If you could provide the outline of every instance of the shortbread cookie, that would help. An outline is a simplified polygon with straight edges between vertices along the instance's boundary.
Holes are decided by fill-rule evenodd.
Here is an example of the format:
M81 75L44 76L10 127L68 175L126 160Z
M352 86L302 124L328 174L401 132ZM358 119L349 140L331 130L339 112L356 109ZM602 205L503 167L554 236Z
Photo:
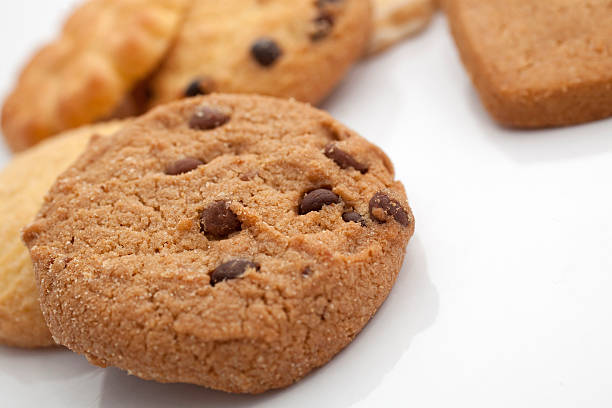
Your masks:
M2 128L8 144L14 151L20 151L56 133L112 116L138 82L146 77L160 62L176 32L183 17L188 0L89 0L74 12L65 25L58 39L46 46L35 55L22 72L16 87L5 102L2 114Z
M436 8L435 0L373 0L374 22L374 27L372 36L370 40L368 52L371 54L379 52L400 41L424 29L430 22Z
M188 382L232 392L256 393L290 384L333 357L355 337L386 298L398 273L415 224L401 183L394 180L393 167L383 152L323 112L297 102L258 96L216 95L188 99L157 109L110 137L94 140L76 163L57 180L35 222L22 233L31 251L41 289L41 305L55 339L100 366L114 365L142 378L166 382Z
M450 25L464 62L485 106L496 120L502 124L515 127L532 128L575 124L612 116L612 8L609 0L552 0L544 1L522 0L446 0L444 5L449 17Z
M91 135L96 134L105 135L113 133L121 127L121 122L113 122L78 129L57 137L16 156L0 174L0 215L3 219L0 223L0 276L0 343L8 345L24 347L40 347L54 344L41 313L31 260L27 249L21 240L20 233L22 228L33 220L43 201L44 196L58 175L70 165L83 150Z
M213 92L254 93L290 98L312 103L320 102L340 80L354 61L362 55L368 43L371 25L371 13L369 0L269 0L265 1L249 0L224 1L210 0L198 0L193 3L172 50L152 82L154 105L185 97Z

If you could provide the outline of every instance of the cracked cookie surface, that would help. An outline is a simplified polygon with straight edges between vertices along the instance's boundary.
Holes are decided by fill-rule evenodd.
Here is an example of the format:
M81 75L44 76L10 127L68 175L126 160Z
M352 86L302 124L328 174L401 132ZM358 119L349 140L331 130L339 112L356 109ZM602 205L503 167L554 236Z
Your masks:
M356 336L386 298L400 269L406 246L414 230L414 220L401 183L394 180L393 167L385 153L325 113L303 104L268 97L219 94L185 100L158 108L111 137L92 140L85 154L57 180L36 220L22 233L33 258L41 290L41 305L56 341L88 357L94 364L116 366L142 378L166 382L189 382L227 391L256 393L289 385L332 358Z
M20 237L21 229L34 219L48 190L53 184L57 176L71 164L84 149L92 134L105 135L113 133L124 124L118 121L89 126L68 132L17 155L13 159L0 173L0 240L1 244L0 249L0 343L12 346L27 347L42 347L54 344L40 309L38 288L36 286L32 264L28 251Z
M2 113L2 129L8 144L14 151L20 151L56 133L110 117L138 82L142 80L160 63L177 31L189 0L89 0L75 11L66 22L59 37L36 53L23 70L16 86L5 102Z
M237 93L254 93L296 99L304 102L319 103L341 79L352 64L363 54L369 40L372 21L370 0L246 0L234 1L200 0L192 3L174 46L152 82L153 105L159 104L189 96L214 92Z

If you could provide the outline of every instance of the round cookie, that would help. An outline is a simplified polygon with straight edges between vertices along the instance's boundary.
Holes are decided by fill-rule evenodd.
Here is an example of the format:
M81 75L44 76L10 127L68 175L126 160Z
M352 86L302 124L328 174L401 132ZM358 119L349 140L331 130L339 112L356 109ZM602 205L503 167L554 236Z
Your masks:
M140 377L165 382L188 382L231 392L254 393L288 385L329 360L357 335L388 295L400 269L407 244L414 231L414 220L401 183L394 180L393 166L382 151L323 112L301 103L264 96L217 95L188 99L156 109L110 137L93 140L86 152L53 186L38 217L22 234L30 249L40 287L42 309L55 339L100 366L116 366Z
M21 240L20 234L23 227L34 219L43 201L44 196L52 185L58 175L70 165L84 149L92 134L107 135L113 133L122 126L122 122L112 122L74 130L17 155L0 174L0 241L2 245L0 249L0 343L13 346L28 347L40 347L54 344L40 310L38 290L35 282L32 263L27 249Z
M160 63L177 31L189 0L89 0L75 11L67 21L59 37L36 53L21 73L18 83L5 102L2 113L2 129L8 144L15 151L20 151L56 133L113 116L115 110L121 108L130 91Z
M424 29L429 23L437 7L436 0L373 0L374 20L374 28L368 50L368 54L374 54L379 52Z
M213 92L240 93L254 93L295 99L315 104L322 100L342 78L350 66L362 55L369 40L371 24L370 0L269 0L265 1L251 0L228 1L198 0L193 2L173 48L152 81L153 105L189 96Z

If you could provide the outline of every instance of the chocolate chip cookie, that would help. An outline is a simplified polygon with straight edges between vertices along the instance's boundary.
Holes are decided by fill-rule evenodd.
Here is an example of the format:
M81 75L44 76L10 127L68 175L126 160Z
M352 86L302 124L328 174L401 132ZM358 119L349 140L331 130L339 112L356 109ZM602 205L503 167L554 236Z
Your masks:
M8 144L14 151L20 151L62 131L111 117L123 116L135 113L129 108L132 89L137 94L142 90L136 85L148 76L160 63L175 35L183 18L189 0L89 0L79 7L67 21L59 37L36 53L23 70L16 86L5 102L2 113L2 130Z
M192 3L173 48L152 81L153 105L177 99L214 92L253 93L290 98L312 103L320 102L341 79L349 68L363 53L368 43L372 21L370 0L269 0L265 1L247 0L233 1L199 0Z
M44 196L55 181L56 177L72 163L84 149L91 135L108 135L122 127L123 122L112 122L85 127L60 135L33 148L19 154L0 172L0 251L0 343L13 346L26 347L40 347L54 344L40 310L38 289L35 282L33 269L28 250L21 240L20 234L23 227L34 219L43 201Z
M29 247L40 287L42 309L55 340L102 366L116 366L142 378L166 382L188 382L231 392L254 393L289 385L332 358L356 336L388 295L402 264L406 246L414 231L414 220L401 183L394 180L393 167L385 153L325 113L302 103L266 97L221 94L187 99L154 110L112 136L92 141L84 154L53 186L36 220L22 234Z

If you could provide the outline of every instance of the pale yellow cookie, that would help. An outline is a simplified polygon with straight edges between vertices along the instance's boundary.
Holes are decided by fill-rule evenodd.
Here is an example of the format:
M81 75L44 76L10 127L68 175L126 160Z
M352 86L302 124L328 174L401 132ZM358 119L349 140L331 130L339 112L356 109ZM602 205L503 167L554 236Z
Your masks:
M374 27L373 34L370 40L368 51L369 54L377 53L425 28L429 23L436 9L436 5L435 0L373 0L374 20Z
M153 106L180 98L213 92L240 93L255 93L295 99L306 102L316 103L322 100L344 76L351 65L364 53L371 31L371 6L369 0L292 0L236 0L232 1L198 0L192 4L172 50L152 82Z
M2 129L8 144L14 151L20 151L54 134L111 116L138 82L146 77L160 63L176 33L183 18L188 0L90 0L77 9L67 21L59 37L36 53L24 69L15 88L5 102L2 114Z
M58 175L70 165L84 149L91 135L95 134L104 135L112 134L120 128L123 122L112 122L81 128L57 137L16 156L0 174L0 215L3 219L0 223L0 307L0 343L8 345L24 347L38 347L52 345L53 341L41 314L31 260L28 252L20 237L20 231L25 225L33 220L43 201L44 196Z

